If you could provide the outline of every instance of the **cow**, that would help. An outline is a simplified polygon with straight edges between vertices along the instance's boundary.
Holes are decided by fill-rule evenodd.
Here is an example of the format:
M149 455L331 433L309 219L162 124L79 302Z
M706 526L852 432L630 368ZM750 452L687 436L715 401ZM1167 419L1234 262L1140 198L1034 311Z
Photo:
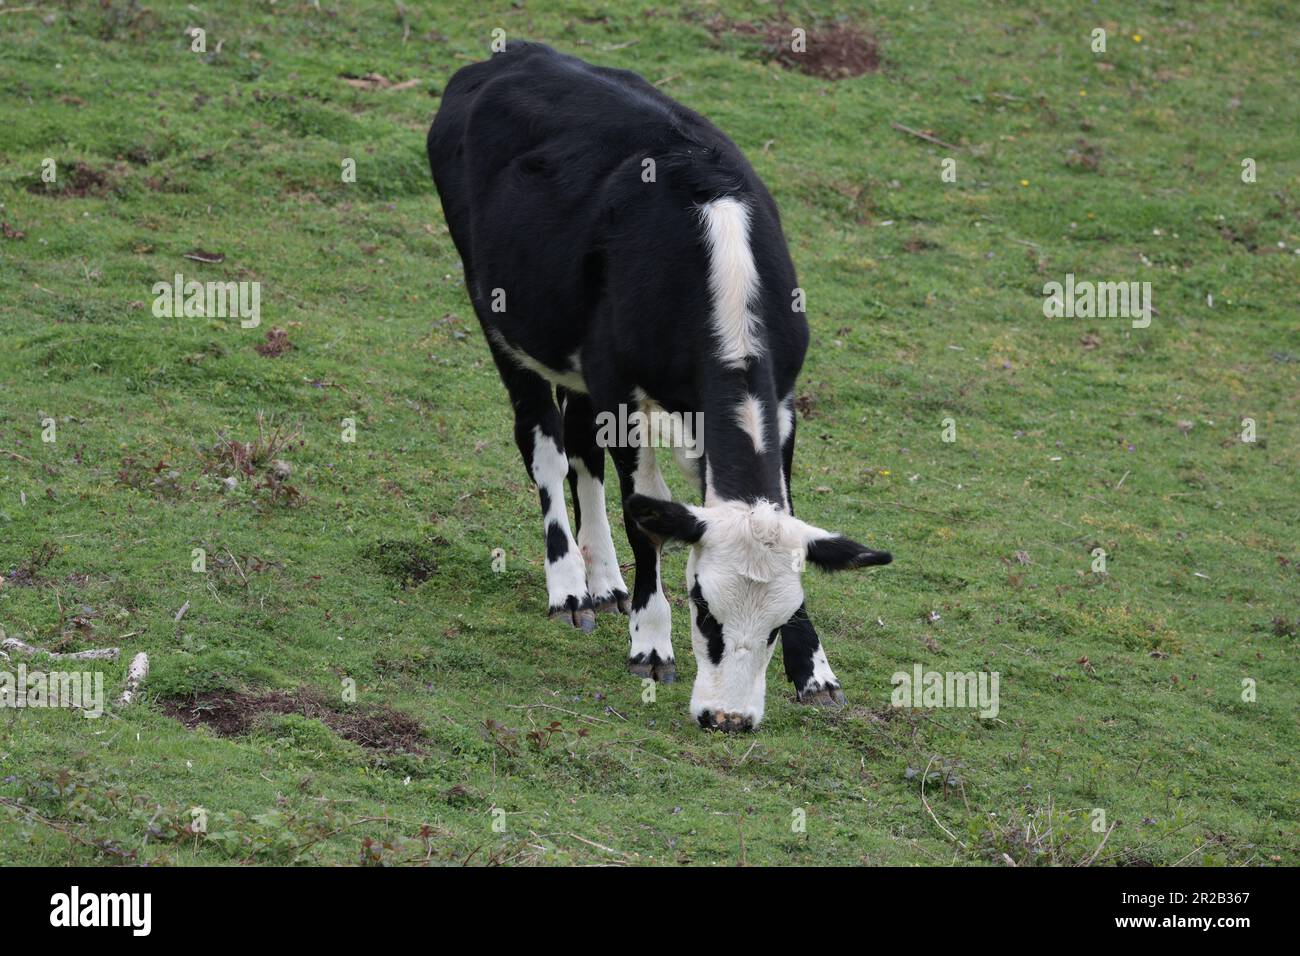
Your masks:
M549 614L586 632L594 631L597 611L629 615L629 672L667 683L676 677L670 606L660 580L661 548L671 541L689 545L686 580L696 672L689 711L702 727L730 732L756 729L764 714L767 668L780 636L785 669L800 702L835 708L846 701L805 607L801 575L806 563L829 571L890 563L892 556L795 518L790 487L796 428L795 384L810 338L776 204L739 149L708 120L671 99L633 72L595 66L539 43L512 41L502 52L458 70L447 85L427 139L429 164L451 236L463 264L465 285L513 408L515 441L541 501ZM697 455L672 451L700 495L700 505L672 501L651 440L603 441L600 426L630 409L686 423L681 442L698 441ZM636 562L630 596L612 539L603 489L607 451L619 478L625 534ZM571 489L576 535L567 518L565 480Z

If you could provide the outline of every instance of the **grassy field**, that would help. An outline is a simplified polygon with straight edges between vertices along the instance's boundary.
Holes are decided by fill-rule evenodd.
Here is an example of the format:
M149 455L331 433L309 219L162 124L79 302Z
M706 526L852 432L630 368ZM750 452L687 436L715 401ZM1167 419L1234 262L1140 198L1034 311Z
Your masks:
M981 2L763 3L432 3L11 3L0 14L0 628L51 651L120 646L120 661L92 664L116 698L130 657L145 650L153 663L142 702L91 721L70 710L0 709L0 863L267 863L1259 864L1300 862L1297 653L1300 618L1300 99L1300 17L1291 3L989 4ZM704 734L686 713L693 673L680 549L665 560L681 680L647 702L626 670L626 619L603 615L593 636L546 621L541 522L511 436L510 410L471 311L423 154L424 135L450 73L485 54L495 28L640 74L713 120L745 150L780 204L814 333L802 381L794 492L803 518L893 551L895 564L860 576L807 576L808 606L851 703L839 713L800 707L774 660L765 725L753 736ZM749 23L830 30L852 23L875 39L879 69L839 79L788 68ZM891 674L923 669L1000 673L1000 713L891 708ZM261 327L230 318L154 316L152 288L181 272L186 279L260 282ZM1045 317L1043 285L1078 280L1152 283L1153 320Z

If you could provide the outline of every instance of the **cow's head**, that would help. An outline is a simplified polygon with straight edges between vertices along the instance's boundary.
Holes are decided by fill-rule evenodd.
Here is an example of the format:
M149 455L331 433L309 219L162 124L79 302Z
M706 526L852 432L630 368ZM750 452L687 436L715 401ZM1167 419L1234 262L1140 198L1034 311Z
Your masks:
M624 508L645 531L661 540L678 540L691 544L686 585L690 597L692 642L698 670L689 709L703 727L731 731L756 729L764 714L766 673L780 628L792 618L804 600L801 574L807 563L828 571L890 563L890 553L872 550L845 537L806 524L769 502L735 502L699 507L637 495L629 497Z

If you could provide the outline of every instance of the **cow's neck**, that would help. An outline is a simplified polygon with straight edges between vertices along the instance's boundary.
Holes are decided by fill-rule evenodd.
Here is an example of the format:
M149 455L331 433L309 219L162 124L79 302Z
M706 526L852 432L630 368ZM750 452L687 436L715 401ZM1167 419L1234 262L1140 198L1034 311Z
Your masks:
M785 500L776 392L769 361L750 362L746 369L710 369L704 377L703 388L704 465L703 476L705 505L734 501L750 503L765 499L783 507Z

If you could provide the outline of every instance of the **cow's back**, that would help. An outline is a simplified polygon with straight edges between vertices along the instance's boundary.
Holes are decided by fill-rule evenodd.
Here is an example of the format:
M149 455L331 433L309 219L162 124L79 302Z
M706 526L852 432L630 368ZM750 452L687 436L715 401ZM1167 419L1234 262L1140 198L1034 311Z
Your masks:
M603 350L658 363L683 359L662 355L665 340L707 348L709 297L708 261L697 215L701 205L723 196L741 196L752 209L751 240L773 314L783 314L777 336L789 338L776 378L793 381L808 337L802 315L789 312L788 295L795 282L774 202L738 148L705 118L670 99L634 73L593 66L540 44L517 42L490 59L464 67L450 79L428 138L430 164L452 236L464 264L469 291L482 318L496 289L504 290L505 309L491 311L494 328L550 367L561 367L578 342L601 336ZM668 377L666 368L642 369L647 377ZM602 310L613 318L600 328Z

